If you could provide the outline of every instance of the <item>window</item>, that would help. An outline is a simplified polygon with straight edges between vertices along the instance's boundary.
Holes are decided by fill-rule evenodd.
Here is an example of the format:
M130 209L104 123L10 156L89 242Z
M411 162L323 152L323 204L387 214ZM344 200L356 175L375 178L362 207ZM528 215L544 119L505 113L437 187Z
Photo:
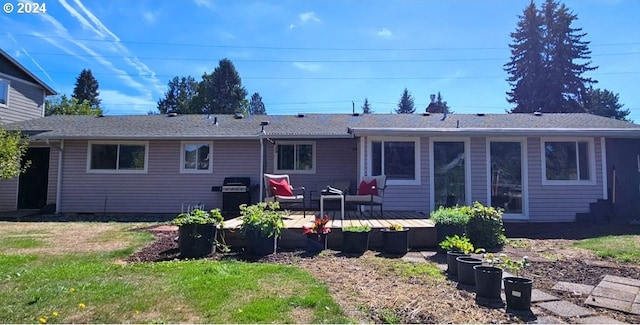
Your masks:
M388 184L403 185L415 185L419 184L419 165L418 140L392 139L373 139L370 143L370 171L372 176L382 175L386 175Z
M275 146L276 168L276 172L312 173L315 173L315 143L309 142L280 142Z
M8 107L9 93L9 82L6 80L0 79L0 107Z
M433 152L433 194L435 207L452 207L456 205L463 205L467 203L467 158L466 145L464 141L439 141L432 144Z
M491 206L504 209L504 213L509 214L523 214L523 189L522 144L519 142L495 141L491 141L489 146L490 154L490 181Z
M181 172L191 173L206 172L211 172L212 169L210 157L211 151L211 143L206 143L182 142L181 165Z
M117 144L109 143L90 143L88 171L95 172L146 172L146 165L147 149L148 145L145 143L121 143Z
M564 181L576 182L593 181L592 173L594 169L592 154L591 143L587 141L543 141L544 159L544 180L550 183L556 183Z

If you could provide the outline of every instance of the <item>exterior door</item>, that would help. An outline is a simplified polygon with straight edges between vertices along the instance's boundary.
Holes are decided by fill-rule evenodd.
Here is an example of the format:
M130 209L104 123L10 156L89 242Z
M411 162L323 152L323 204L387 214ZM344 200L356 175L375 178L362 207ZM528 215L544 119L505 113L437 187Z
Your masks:
M504 214L519 215L524 215L525 192L523 173L523 154L522 142L496 140L489 143L490 170L490 206L504 209Z
M19 176L18 203L17 209L39 209L45 206L47 201L48 178L49 168L49 160L50 148L28 148L24 158L25 161L31 161L31 164L25 172Z
M448 207L452 207L456 205L467 205L466 163L465 142L461 141L449 141L447 142L433 142L433 188L434 210L441 206Z

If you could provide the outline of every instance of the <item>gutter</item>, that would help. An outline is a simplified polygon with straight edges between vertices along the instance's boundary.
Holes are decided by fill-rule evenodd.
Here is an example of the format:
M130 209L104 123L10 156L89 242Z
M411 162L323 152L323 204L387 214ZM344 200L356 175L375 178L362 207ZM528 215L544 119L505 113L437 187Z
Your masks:
M349 128L349 133L355 136L372 136L376 135L399 136L457 136L455 135L464 136L549 136L553 135L594 137L599 136L627 138L640 138L640 128L618 129L601 129L597 128L589 129L557 128L542 128L538 129L524 128L386 128L382 129L378 128L357 128Z

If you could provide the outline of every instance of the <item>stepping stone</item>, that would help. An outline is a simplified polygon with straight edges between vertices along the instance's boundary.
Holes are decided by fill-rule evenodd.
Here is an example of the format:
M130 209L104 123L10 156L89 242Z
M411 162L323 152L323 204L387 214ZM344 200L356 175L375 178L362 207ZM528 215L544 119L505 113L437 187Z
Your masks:
M631 278L627 278L610 275L606 275L603 280L604 281L613 282L632 286L639 287L640 289L640 280L633 279Z
M636 294L625 291L618 290L607 287L606 282L602 282L592 291L591 296L596 297L601 297L608 298L625 301L633 304L634 299L636 298ZM618 284L610 283L613 285L620 285ZM633 288L635 287L630 287Z
M580 324L627 324L606 316L594 316L592 317L578 318L577 317L576 322Z
M582 295L590 295L595 286L590 285L567 282L561 281L556 283L552 289L555 290L571 293L575 295L579 294Z
M531 302L533 303L549 301L560 300L559 298L552 295L546 293L538 289L532 289L531 296Z
M640 292L640 288L639 287L630 285L603 280L599 283L597 287L601 287L610 289L618 291L622 291L634 295L638 294Z
M635 303L633 304L632 305L630 313L632 314L639 315L640 315L640 303Z
M407 262L422 263L426 263L426 260L424 256L419 252L407 252L402 258L403 261Z
M538 304L537 305L561 317L567 317L565 318L574 317L582 317L589 316L593 315L593 312L585 308L563 300L558 301L543 302Z
M585 300L584 304L600 307L621 311L629 313L632 307L632 302L614 299L599 296L595 296L591 295Z
M547 316L541 316L537 318L535 322L532 323L536 324L563 324L567 323L558 318L551 316L545 315Z

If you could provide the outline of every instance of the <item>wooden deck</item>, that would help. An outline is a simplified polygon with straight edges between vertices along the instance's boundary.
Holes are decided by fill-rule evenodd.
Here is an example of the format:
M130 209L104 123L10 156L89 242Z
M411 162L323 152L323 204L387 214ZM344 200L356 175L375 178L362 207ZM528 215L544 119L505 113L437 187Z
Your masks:
M324 211L332 219L329 224L332 231L328 238L330 249L340 249L342 242L342 226L369 224L372 228L370 235L369 246L374 249L382 246L382 236L380 229L385 228L392 224L398 224L411 229L409 233L409 246L416 248L435 248L437 243L435 226L426 214L417 212L405 211L385 211L382 217L379 211L371 217L368 211L362 213L350 210L345 212L344 222L339 211ZM303 226L312 226L315 217L319 215L319 211L307 211L304 217L302 211L293 211L284 217L285 228L279 241L279 247L286 248L304 247L306 240L302 233ZM225 221L225 231L227 243L233 247L244 247L244 241L235 230L241 223L240 216Z

